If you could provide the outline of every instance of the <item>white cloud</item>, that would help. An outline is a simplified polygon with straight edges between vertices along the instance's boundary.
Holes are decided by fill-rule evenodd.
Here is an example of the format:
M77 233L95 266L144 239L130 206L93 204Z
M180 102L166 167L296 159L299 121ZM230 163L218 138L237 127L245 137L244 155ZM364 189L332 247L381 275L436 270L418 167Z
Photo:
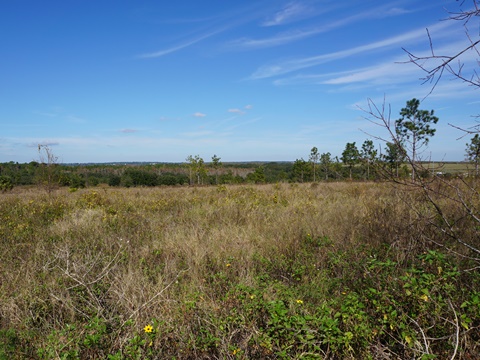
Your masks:
M311 9L308 7L298 2L290 2L281 10L277 12L272 16L262 23L263 26L276 26L284 24L305 17Z
M233 113L242 114L246 113L245 112L237 108L231 108L233 109L228 109L228 112Z
M410 82L411 80L415 78L415 74L421 75L421 71L415 66L411 64L400 64L393 61L384 63L361 69L350 70L338 76L322 81L323 84L336 85L351 84L361 82L367 82L377 84L386 84Z
M224 28L219 29L192 39L167 49L162 50L150 53L141 54L136 57L140 58L157 58L178 51L208 38L221 32L225 30Z
M347 25L351 23L365 18L365 16L370 17L371 13L366 13L353 16L318 27L307 29L297 29L279 33L274 36L261 39L252 39L244 38L233 41L231 45L235 47L251 49L264 48L277 46L286 44L294 41L298 41L318 34L327 32L339 27Z
M300 30L296 30L282 33L272 37L261 39L253 39L243 38L238 40L232 41L230 45L234 47L245 48L264 48L282 45L308 37L317 34L322 31L316 29L314 30L304 31Z
M395 16L397 15L401 15L409 13L413 12L412 11L397 7L393 7L385 12L385 15Z
M340 27L343 27L362 20L396 16L406 13L408 11L398 8L390 8L389 5L384 5L376 8L343 18L342 19L319 26L308 29L297 29L279 33L271 37L256 39L243 38L230 42L233 47L250 49L271 47L285 44L330 31ZM304 11L312 16L318 15L313 9L309 9L309 11Z
M197 112L192 115L195 117L205 117L206 115L206 114L199 112Z
M120 132L125 133L133 133L137 132L137 130L128 128L124 129L121 129Z
M248 110L252 109L253 107L253 105L246 105L244 108Z
M236 128L241 127L248 124L254 123L262 119L262 117L258 117L256 118L252 118L254 119L247 120L242 123L237 123L228 127L226 130L227 131L231 131Z
M250 76L250 79L260 79L273 77L281 75L306 68L311 67L332 61L375 50L396 46L403 45L409 42L417 42L424 39L426 29L422 28L408 32L379 41L345 50L309 57L286 61L267 66L262 66ZM430 33L437 31L446 29L452 23L445 22L433 25L430 29Z

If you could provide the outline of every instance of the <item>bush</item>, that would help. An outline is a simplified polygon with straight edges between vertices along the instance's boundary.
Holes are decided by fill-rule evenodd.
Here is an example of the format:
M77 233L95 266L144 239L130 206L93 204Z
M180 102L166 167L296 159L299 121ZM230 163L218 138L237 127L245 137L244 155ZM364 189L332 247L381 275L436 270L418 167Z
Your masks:
M4 192L12 190L14 186L13 187L13 183L10 177L4 176L0 176L0 191Z

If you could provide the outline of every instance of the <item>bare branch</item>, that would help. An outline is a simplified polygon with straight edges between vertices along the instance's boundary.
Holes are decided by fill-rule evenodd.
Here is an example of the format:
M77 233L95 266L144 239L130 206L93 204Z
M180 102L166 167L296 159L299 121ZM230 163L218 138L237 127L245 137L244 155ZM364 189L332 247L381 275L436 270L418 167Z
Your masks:
M456 356L458 350L459 342L459 335L460 327L458 321L458 317L456 312L450 300L448 300L449 305L453 312L455 316L455 325L456 329L455 340L455 345L454 352L451 358L451 360L453 360Z

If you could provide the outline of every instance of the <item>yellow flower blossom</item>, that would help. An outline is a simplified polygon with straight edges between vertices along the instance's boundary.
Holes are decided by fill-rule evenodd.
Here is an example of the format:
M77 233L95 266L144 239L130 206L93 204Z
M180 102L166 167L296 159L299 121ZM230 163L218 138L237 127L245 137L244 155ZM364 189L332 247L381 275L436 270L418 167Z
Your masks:
M297 304L303 304L303 300L299 299L296 300Z
M150 325L148 325L144 327L144 331L147 333L149 333L153 332L153 327Z

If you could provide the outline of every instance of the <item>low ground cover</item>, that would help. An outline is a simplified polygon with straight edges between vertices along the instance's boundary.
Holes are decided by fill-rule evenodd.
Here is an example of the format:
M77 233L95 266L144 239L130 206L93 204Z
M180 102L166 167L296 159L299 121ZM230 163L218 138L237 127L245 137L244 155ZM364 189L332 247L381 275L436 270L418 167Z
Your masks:
M95 188L70 192L63 188L49 195L36 189L17 188L0 196L0 228L2 260L0 264L0 358L13 359L161 359L165 358L188 359L305 359L476 358L480 352L480 277L476 261L463 249L448 243L450 251L432 243L445 244L449 241L432 224L435 214L429 203L414 189L396 188L384 183L343 183L251 185L169 188ZM468 223L457 223L465 228L463 234L473 244L476 232ZM454 215L460 210L453 205L447 209Z

